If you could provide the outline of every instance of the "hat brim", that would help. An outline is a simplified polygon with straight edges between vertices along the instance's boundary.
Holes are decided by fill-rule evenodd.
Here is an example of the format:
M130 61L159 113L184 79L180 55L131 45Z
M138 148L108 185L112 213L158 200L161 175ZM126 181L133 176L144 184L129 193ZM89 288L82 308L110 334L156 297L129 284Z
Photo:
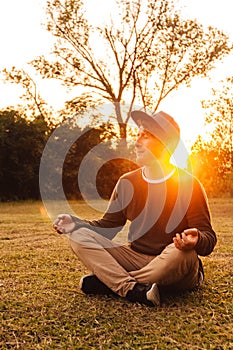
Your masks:
M137 126L141 126L142 122L149 123L151 121L151 117L146 113L142 111L138 111L136 110L131 112L131 116L134 121L137 125Z
M148 114L142 111L136 110L131 112L131 116L134 121L138 127L142 127L146 130L150 132L153 136L161 138L163 132L159 124Z
M131 116L134 121L138 127L142 127L155 137L159 141L167 147L172 153L177 146L180 139L180 130L178 125L171 116L166 113L162 111L156 113L151 116L144 112L139 110L131 111Z

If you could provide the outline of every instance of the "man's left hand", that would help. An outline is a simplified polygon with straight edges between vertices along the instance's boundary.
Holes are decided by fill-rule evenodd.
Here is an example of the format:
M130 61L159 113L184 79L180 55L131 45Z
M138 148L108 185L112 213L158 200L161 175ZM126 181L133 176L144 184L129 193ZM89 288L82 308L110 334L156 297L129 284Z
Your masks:
M183 231L181 234L177 233L175 237L174 236L173 241L177 249L184 250L189 250L193 249L196 245L198 241L198 230L195 228L191 228Z

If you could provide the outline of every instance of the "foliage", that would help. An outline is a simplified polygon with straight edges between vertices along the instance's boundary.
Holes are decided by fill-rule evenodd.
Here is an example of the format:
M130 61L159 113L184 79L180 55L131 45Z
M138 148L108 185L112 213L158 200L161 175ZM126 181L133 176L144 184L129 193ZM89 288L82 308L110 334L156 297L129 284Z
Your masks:
M128 151L128 154L125 154L125 158L119 158L118 151L115 156L113 152L112 159L103 164L98 171L96 179L96 187L100 197L105 199L109 199L115 186L118 179L124 174L130 171L132 171L138 168L138 165L132 160L132 156Z
M63 188L67 198L72 199L79 199L83 198L81 193L83 190L86 196L92 196L95 191L95 182L90 184L88 176L90 172L92 174L102 161L103 154L112 154L112 141L116 135L112 124L103 124L94 128L84 128L69 150L64 161L63 170ZM78 183L78 178L80 166L87 155L89 164L86 165L86 169L82 183L82 188L81 192ZM111 180L112 176L105 178L107 188ZM97 146L99 150L98 154L92 151ZM74 128L75 132L77 133L77 128Z
M49 135L50 130L43 117L38 118L32 121L27 121L19 112L12 110L4 110L0 112L0 145L1 149L0 160L0 201L6 200L29 199L27 198L39 199L39 167L41 155Z
M197 140L193 147L193 153L194 167L197 174L204 184L209 194L217 196L228 193L233 196L233 130L233 76L221 82L219 89L212 89L212 98L202 102L203 106L206 111L206 117L205 122L207 130L212 129L207 134L206 140L200 137Z
M103 123L97 127L80 129L80 128L71 124L68 121L60 126L51 136L43 154L40 180L43 185L43 198L50 199L62 199L64 195L69 199L82 199L83 197L91 199L95 199L99 197L105 198L109 198L112 191L119 177L124 173L136 168L136 164L133 163L133 147L126 148L122 149L116 136L116 131L113 125L109 123Z
M228 171L227 173L224 161L224 155L222 151L220 155L218 150L213 144L204 142L202 138L198 138L198 139L194 145L191 157L191 160L193 168L193 172L203 184L208 196L215 197L227 196L232 193L230 193L231 182L229 180Z
M220 82L220 87L217 89L212 89L213 98L202 103L208 114L206 118L206 124L210 124L213 130L211 134L211 140L216 148L218 149L219 154L223 155L222 159L225 166L226 172L233 172L233 77L230 77L225 80Z
M5 110L0 113L0 142L1 146L0 165L0 182L1 186L0 195L0 201L30 199L38 199L41 191L42 198L58 199L63 192L68 199L82 199L82 193L91 198L103 197L108 198L120 175L127 171L132 170L136 166L126 160L132 158L132 149L128 148L121 151L117 146L118 142L114 126L109 123L104 123L96 127L80 129L73 120L69 118L58 128L51 128L42 116L31 120L24 118L19 111ZM80 191L78 178L80 167L87 158L81 190ZM89 175L96 172L96 178L90 181ZM124 158L119 167L119 157Z
M66 237L57 235L53 230L51 222L43 213L42 202L0 203L1 218L0 227L0 244L1 254L0 277L1 289L0 308L0 349L39 350L116 349L200 350L229 350L233 348L233 305L232 272L233 260L232 235L233 220L232 213L233 199L219 199L210 201L214 226L218 237L218 243L214 252L208 257L203 258L206 280L201 290L182 295L164 298L160 308L150 308L129 302L122 298L88 297L82 294L78 286L81 276L88 272L71 251ZM73 208L81 218L97 219L100 215L82 202L72 203Z

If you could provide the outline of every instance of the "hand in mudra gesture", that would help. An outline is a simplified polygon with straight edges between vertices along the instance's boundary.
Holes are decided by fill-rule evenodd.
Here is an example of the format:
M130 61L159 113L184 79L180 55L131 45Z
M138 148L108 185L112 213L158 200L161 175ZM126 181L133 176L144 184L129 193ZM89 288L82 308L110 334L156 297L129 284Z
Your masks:
M184 250L189 250L194 249L198 241L198 230L195 228L191 228L183 231L181 234L177 233L175 237L174 236L173 241L177 249Z
M60 234L64 234L72 232L75 226L75 224L71 216L67 214L60 214L54 222L53 225L54 229Z

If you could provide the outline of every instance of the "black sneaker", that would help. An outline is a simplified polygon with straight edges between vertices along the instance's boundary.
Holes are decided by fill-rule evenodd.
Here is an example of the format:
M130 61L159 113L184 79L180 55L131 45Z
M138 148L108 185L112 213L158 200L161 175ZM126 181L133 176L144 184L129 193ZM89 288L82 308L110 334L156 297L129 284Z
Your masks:
M97 278L97 276L93 275L86 275L81 278L80 283L80 288L85 294L90 295L116 295L113 291Z
M159 306L160 304L160 297L158 288L156 284L156 283L148 285L143 284L139 283L136 283L133 289L129 291L128 292L126 296L127 299L132 302L137 302L150 306Z

